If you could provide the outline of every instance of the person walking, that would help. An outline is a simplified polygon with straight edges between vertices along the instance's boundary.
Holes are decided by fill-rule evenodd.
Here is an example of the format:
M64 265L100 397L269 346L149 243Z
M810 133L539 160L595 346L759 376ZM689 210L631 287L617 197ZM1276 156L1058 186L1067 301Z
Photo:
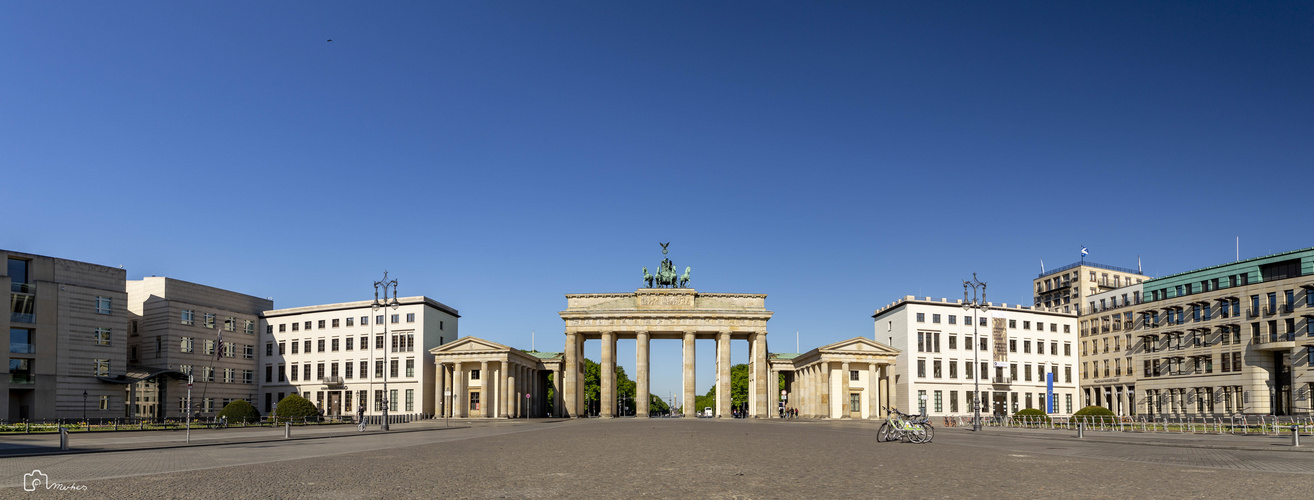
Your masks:
M358 408L357 414L358 426L358 432L364 432L366 428L366 425L364 417L364 409L363 405Z

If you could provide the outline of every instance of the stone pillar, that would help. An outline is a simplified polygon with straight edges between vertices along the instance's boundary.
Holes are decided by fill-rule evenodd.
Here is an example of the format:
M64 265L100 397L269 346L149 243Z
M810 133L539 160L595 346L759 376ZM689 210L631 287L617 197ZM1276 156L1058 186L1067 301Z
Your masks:
M466 403L466 394L465 383L466 379L461 362L455 362L454 364L452 381L453 385L453 395L451 399L452 415L455 418L464 418L465 415L464 408L469 407Z
M776 418L779 416L780 388L779 382L780 374L777 370L768 370L768 388L767 392L768 408L766 418Z
M868 370L867 394L868 404L868 419L877 419L879 415L879 404L880 398L878 365L875 363L868 363Z
M640 418L649 418L649 413L650 390L649 385L649 332L640 330L636 335L636 406L635 417Z
M772 394L769 387L775 384L775 378L768 382L767 377L770 372L768 364L766 332L759 332L754 335L753 348L753 367L755 395L754 411L757 418L767 418L775 413L773 401L778 400L778 393Z
M569 416L564 407L563 388L563 379L562 370L558 368L552 372L552 381L553 397L552 406L554 416L559 418Z
M696 340L694 331L685 331L683 337L683 409L684 417L695 417L698 410L695 407L696 402L695 395L696 388L695 383L695 348Z
M880 402L881 406L888 408L893 395L889 375L889 364L880 366ZM880 417L886 416L887 412L882 409ZM980 398L980 394L975 394L974 397Z
M837 396L834 393L831 379L832 375L829 363L824 361L820 366L820 374L823 385L823 418L834 418L834 408Z
M487 418L493 418L494 384L489 372L489 361L482 361L480 365L480 370L481 379L480 383L481 389L480 412L480 416Z
M578 393L583 388L577 385L578 367L576 334L567 332L565 347L563 351L563 362L557 378L559 402L557 406L560 417L573 417L578 418L580 414L580 409L578 405Z
M795 384L797 387L798 398L795 404L798 410L800 417L810 417L811 413L810 406L811 396L809 384L809 370L806 366L797 370L795 380Z
M849 377L850 366L850 362L842 362L841 385L840 394L838 395L840 406L840 419L847 419L851 418L851 408L849 404L850 392L850 375Z
M509 418L508 405L510 396L508 393L508 383L511 377L508 362L504 359L500 364L499 374L500 382L497 393L498 406L496 412L498 418Z
M614 383L615 375L615 337L612 331L602 332L602 344L600 374L600 386L601 400L599 405L601 418L612 418L615 401Z
M731 336L729 331L722 331L717 333L717 380L716 384L717 414L718 418L731 418L731 381L730 374L731 358L730 354Z

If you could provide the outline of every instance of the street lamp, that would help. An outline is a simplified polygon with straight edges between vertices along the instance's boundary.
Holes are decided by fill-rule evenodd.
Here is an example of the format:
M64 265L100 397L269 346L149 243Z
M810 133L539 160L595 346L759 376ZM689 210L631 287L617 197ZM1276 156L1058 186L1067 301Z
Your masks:
M973 272L973 281L963 281L964 291L963 310L968 311L976 308L977 312L972 319L973 329L973 352L976 375L974 379L973 412L974 410L973 431L981 431L981 418L980 414L981 398L979 383L981 378L979 358L979 333L978 328L979 320L975 318L990 308L985 300L985 296L987 284L979 280ZM968 296L969 287L972 291L970 302ZM978 301L977 295L979 291L980 296Z
M375 294L372 310L377 311L382 308L398 309L399 305L396 293L397 279L388 280L388 274L386 270L383 279L379 281L374 282ZM384 431L390 430L388 419L389 401L390 401L387 383L388 370L391 366L388 354L388 334L387 330L388 318L384 318L383 327L383 344L385 367L383 371L383 396L381 404L382 418L380 429ZM390 299L388 286L393 287ZM379 294L381 288L383 293L381 302Z

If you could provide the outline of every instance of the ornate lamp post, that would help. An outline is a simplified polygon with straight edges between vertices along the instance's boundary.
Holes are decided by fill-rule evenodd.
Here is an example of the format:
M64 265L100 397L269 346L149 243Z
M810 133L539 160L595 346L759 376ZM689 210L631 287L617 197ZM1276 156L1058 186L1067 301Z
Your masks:
M374 282L375 294L372 310L377 311L382 308L389 308L396 309L400 306L396 296L397 279L388 280L388 271L385 271L383 279L379 281ZM388 347L389 343L387 339L388 334L387 330L388 318L384 318L383 339L384 337L383 347L385 366L383 373L383 396L381 404L382 416L381 430L386 431L390 430L388 419L389 401L389 395L387 383L387 377L390 363ZM389 286L393 287L391 297L389 295ZM381 302L379 294L381 288L383 294Z
M973 431L981 431L981 418L980 414L981 398L979 387L979 381L981 377L979 358L979 333L978 328L979 320L975 318L989 309L985 299L985 295L987 284L977 279L976 273L973 273L973 281L963 281L964 291L963 309L967 311L974 309L978 312L972 317L973 326L973 352L976 375L974 379L973 412L974 410ZM970 302L968 295L969 287L972 291ZM978 291L980 296L978 301Z

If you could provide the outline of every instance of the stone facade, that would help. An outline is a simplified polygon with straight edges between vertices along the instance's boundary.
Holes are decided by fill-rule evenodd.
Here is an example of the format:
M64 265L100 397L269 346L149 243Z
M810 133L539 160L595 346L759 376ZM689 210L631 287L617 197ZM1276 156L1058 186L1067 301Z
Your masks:
M466 337L430 350L435 364L435 397L440 398L438 415L456 418L526 418L530 417L567 416L562 401L562 353L548 353L533 351L524 351L475 337ZM549 389L553 400L549 401Z

